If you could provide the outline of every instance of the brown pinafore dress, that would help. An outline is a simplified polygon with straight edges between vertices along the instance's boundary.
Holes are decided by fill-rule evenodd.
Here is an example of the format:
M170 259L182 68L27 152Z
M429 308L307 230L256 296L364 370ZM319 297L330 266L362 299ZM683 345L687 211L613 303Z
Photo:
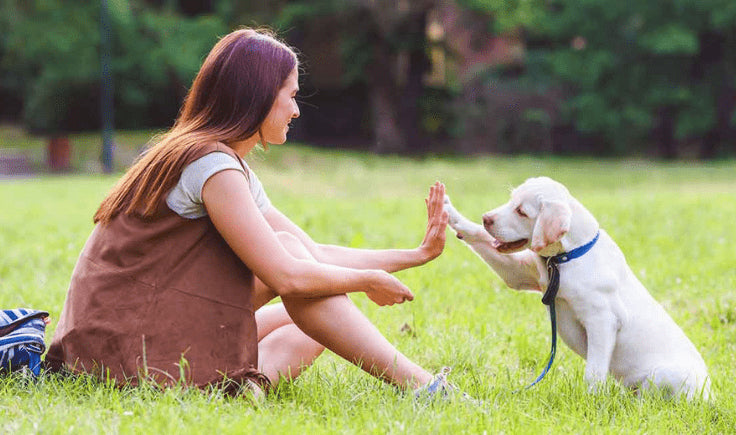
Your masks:
M225 242L207 216L196 219L182 218L165 205L165 194L156 214L150 218L120 214L104 225L97 225L85 245L73 272L69 289L55 334L46 357L47 366L53 369L65 368L77 372L88 372L104 378L112 378L119 384L137 384L143 379L162 385L180 384L202 386L229 380L228 386L237 385L248 379L266 387L268 380L257 371L257 335L252 298L254 276ZM211 152L219 151L228 153L242 165L239 157L227 146L220 144L197 145L186 152L185 165Z

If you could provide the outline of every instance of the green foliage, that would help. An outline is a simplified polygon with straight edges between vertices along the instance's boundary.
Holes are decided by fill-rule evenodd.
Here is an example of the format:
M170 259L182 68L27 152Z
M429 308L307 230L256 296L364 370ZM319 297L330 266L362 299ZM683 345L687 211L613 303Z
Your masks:
M383 0L376 2L329 0L303 0L288 2L273 19L273 23L277 28L286 29L297 27L308 32L317 30L325 24L333 26L340 37L340 55L345 71L342 78L343 84L347 86L357 83L371 83L370 71L374 71L369 66L380 60L375 57L376 48L386 47L390 55L396 55L401 52L416 49L423 50L426 42L423 29L419 32L407 26L407 18L417 11L427 10L434 1L422 0L404 3L396 0ZM384 65L390 74L395 65Z
M736 3L731 0L665 0L608 2L603 0L453 0L460 11L471 11L481 25L475 29L492 34L511 32L524 36L528 45L523 78L513 75L510 86L535 92L559 91L564 103L559 116L548 111L547 131L561 124L573 124L577 130L603 140L605 153L631 153L649 146L653 129L659 125L663 112L674 118L674 138L682 142L698 140L717 129L736 128L736 109L721 101L736 93ZM212 0L212 13L191 17L179 12L180 1L107 0L111 19L115 113L117 128L140 128L170 126L201 61L218 37L241 25L269 25L303 43L306 35L326 33L339 40L340 62L337 87L365 86L373 96L380 78L396 88L389 95L401 95L404 90L407 53L421 53L426 43L424 32L412 30L413 19L441 3L436 0L401 1L279 0L258 3L233 0ZM51 132L97 128L99 123L100 69L100 1L73 0L0 0L0 96L21 104L23 123L34 131ZM447 105L459 94L457 81L440 90L450 95L439 103L418 102L424 133L464 135L465 112L479 114L481 135L488 112L481 101L455 101L462 108L435 115L430 108ZM436 98L436 89L412 90L412 97ZM476 86L489 68L480 64L472 86ZM498 70L482 86L493 87L486 83L506 74ZM519 124L509 116L498 123L506 125Z
M28 2L17 0L3 0L0 4L0 23L4 29L0 47L2 58L0 73L24 102L23 121L31 130L45 132L96 128L99 110L100 64L100 2L47 0ZM205 56L218 37L229 30L224 21L216 15L206 15L188 18L168 8L154 9L146 6L142 0L108 0L113 52L112 72L115 88L116 124L120 127L170 125L185 93Z
M205 15L186 19L177 13L147 9L142 9L119 17L113 17L114 41L114 69L117 105L116 115L122 120L118 123L122 128L127 125L142 126L156 126L147 119L157 110L168 115L168 119L162 125L171 125L186 92L206 55L219 37L227 33L228 29L224 22L216 16Z
M99 60L96 47L99 43L99 34L95 17L99 15L98 3L75 0L67 3L62 8L57 0L43 0L35 2L25 2L13 0L3 0L0 4L0 23L4 33L2 62L0 68L3 76L9 77L25 101L23 119L31 129L58 130L64 122L72 102L76 100L71 94L87 89L96 81L99 74Z
M701 136L716 127L715 96L736 84L732 74L736 69L736 27L725 25L724 14L736 23L733 7L721 1L671 0L609 2L596 0L558 0L546 8L545 26L529 29L533 40L546 40L548 48L541 48L543 62L549 62L556 77L572 89L572 96L566 104L568 118L582 131L602 133L615 149L625 150L644 145L657 121L656 116L665 107L673 110L677 119L675 134L678 139ZM713 32L724 38L722 58L706 59L705 52L714 48L701 45L702 36ZM706 71L701 77L692 73L698 68Z
M689 29L679 24L671 23L662 26L642 35L638 43L641 48L656 55L684 55L689 56L697 54L699 47L697 35Z
M493 18L493 29L498 33L502 33L518 29L519 27L534 29L545 25L545 2L540 0L455 0L458 5L471 10L491 15Z
M290 1L281 8L273 19L273 25L281 29L288 29L293 26L303 26L309 22L315 21L322 17L329 16L340 15L350 8L353 2L348 2L337 0L300 0L295 1Z

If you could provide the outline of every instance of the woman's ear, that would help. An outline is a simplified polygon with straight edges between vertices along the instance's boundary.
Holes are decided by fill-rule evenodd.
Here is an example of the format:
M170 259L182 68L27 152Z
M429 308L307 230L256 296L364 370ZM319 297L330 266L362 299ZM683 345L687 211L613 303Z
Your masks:
M531 249L535 252L539 252L548 246L559 241L570 230L571 210L568 204L562 201L556 200L554 201L543 201L541 204L541 209L536 221L533 231L531 243Z

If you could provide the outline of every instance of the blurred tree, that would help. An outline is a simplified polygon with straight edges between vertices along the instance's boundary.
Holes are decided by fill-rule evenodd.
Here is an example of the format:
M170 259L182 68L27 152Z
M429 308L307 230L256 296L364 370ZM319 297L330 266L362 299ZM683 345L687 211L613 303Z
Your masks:
M351 0L347 1L331 0L280 1L281 7L273 23L282 29L299 28L303 33L318 32L326 30L317 26L328 17L332 18L329 22L339 39L343 68L343 85L364 85L367 90L374 144L371 151L381 153L415 153L427 150L427 139L421 126L421 110L420 99L424 92L423 77L430 67L426 52L426 33L427 15L435 3L435 0Z
M23 102L22 119L31 130L56 133L70 126L70 107L91 109L90 113L97 114L98 92L95 87L99 74L99 60L96 46L99 42L97 15L97 5L81 0L62 2L58 0L42 0L31 2L12 0L3 0L0 6L0 13L4 37L4 50L1 67L4 72L4 79L8 78Z
M10 31L8 22L13 19L13 15L8 12L5 0L0 0L0 102L0 121L12 121L16 122L20 120L21 116L23 93L19 90L22 86L22 74L16 69L14 64L6 61L9 41L13 35Z
M97 21L93 17L97 7L82 1L62 2L55 0L40 0L36 2L26 2L3 0L0 6L0 15L4 32L1 69L3 81L8 80L12 87L9 93L17 95L22 103L15 110L22 110L20 117L30 130L47 134L51 137L47 147L47 156L49 168L54 171L70 169L71 158L70 144L64 133L71 128L80 127L74 124L74 113L99 114L99 87L95 87L99 74L99 59L95 46L99 40Z
M32 131L42 133L96 129L100 124L100 23L100 3L81 0L41 0L30 2L19 0L0 0L0 23L4 29L0 43L2 84L12 83L12 91L22 100L22 122ZM188 88L204 57L220 35L229 31L224 21L214 14L183 17L176 2L167 2L159 8L150 7L140 0L108 0L111 19L113 56L112 69L115 85L116 125L125 128L157 127L170 125Z
M182 15L176 2L168 1L160 8L144 7L143 3L132 0L107 0L118 4L118 10L112 13L113 29L113 68L115 79L116 123L122 126L130 126L134 128L168 126L172 124L184 97L202 61L217 39L229 31L227 24L216 14L198 15L190 18Z
M515 30L519 28L537 28L543 25L546 18L545 5L548 3L544 0L455 0L458 5L466 9L481 12L487 14L490 18L489 25L495 33L503 33Z
M537 141L563 120L600 141L596 152L627 153L646 148L653 139L661 156L674 157L687 145L698 144L701 157L714 157L736 148L736 3L731 0L663 0L610 2L591 0L274 0L267 2L244 2L236 0L109 0L112 20L116 123L121 129L169 126L201 61L218 37L240 25L270 25L294 45L305 50L307 79L322 96L328 95L333 106L321 105L318 116L336 120L332 125L344 130L369 129L375 152L422 153L429 145L428 131L445 131L462 139L468 130L454 129L453 119L475 119L477 138L494 134L512 138L509 146L493 148L497 151L515 150L515 143ZM0 0L0 118L21 119L33 131L52 132L99 128L99 3L79 0ZM469 80L450 77L444 84L427 85L428 51L428 19L449 5L472 13L473 29L464 29L463 44L490 45L483 41L510 31L527 45L522 64L489 72L481 56L468 59ZM498 119L498 132L489 132L488 98L496 98L492 112ZM524 148L531 153L551 148L546 144L540 148ZM536 126L536 134L525 134L527 126ZM554 103L565 97L562 112ZM540 103L536 96L555 94ZM519 107L526 97L528 109Z
M542 60L547 67L537 70L550 73L568 86L573 95L565 105L569 117L580 131L601 133L615 152L627 152L646 147L649 139L653 139L662 158L675 158L678 154L678 144L690 140L700 140L702 157L713 157L721 143L733 138L736 115L734 111L736 76L736 3L730 0L660 0L611 2L600 0L553 0L546 3L546 15L535 28L528 27L530 45L542 56L529 58Z
M447 86L455 90L450 106L453 116L453 136L458 139L454 149L464 153L546 153L556 150L557 136L553 132L557 127L560 94L555 80L541 80L543 74L529 81L529 63L522 29L540 27L545 16L543 0L456 0L456 4L443 3L438 7L434 19L445 29L443 38L451 70Z

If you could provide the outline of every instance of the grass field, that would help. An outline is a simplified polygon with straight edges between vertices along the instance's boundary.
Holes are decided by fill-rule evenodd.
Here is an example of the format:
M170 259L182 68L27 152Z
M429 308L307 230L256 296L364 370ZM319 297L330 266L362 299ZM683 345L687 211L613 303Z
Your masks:
M429 265L396 274L415 292L415 301L394 307L377 307L360 293L352 298L399 349L432 372L451 365L451 381L484 403L481 407L462 402L418 403L327 352L299 379L282 387L260 405L210 392L171 390L119 389L84 378L66 379L47 377L31 385L16 377L0 378L0 432L5 433L610 433L736 433L736 380L736 262L733 255L736 238L736 161L703 164L540 158L432 158L416 160L279 145L250 158L273 203L319 241L359 247L413 247L421 240L425 223L424 199L432 182L443 180L456 208L471 218L507 200L509 189L530 176L548 175L562 182L587 206L621 247L635 273L695 343L709 367L716 398L710 403L684 403L647 395L638 398L612 381L596 394L589 394L582 379L584 361L562 344L551 372L537 387L516 394L541 371L549 351L549 324L539 294L514 292L506 287L485 264L450 234L445 253ZM91 214L118 176L75 174L0 181L0 308L30 307L48 310L57 320L75 260L92 227ZM47 331L47 342L54 333L53 321Z

